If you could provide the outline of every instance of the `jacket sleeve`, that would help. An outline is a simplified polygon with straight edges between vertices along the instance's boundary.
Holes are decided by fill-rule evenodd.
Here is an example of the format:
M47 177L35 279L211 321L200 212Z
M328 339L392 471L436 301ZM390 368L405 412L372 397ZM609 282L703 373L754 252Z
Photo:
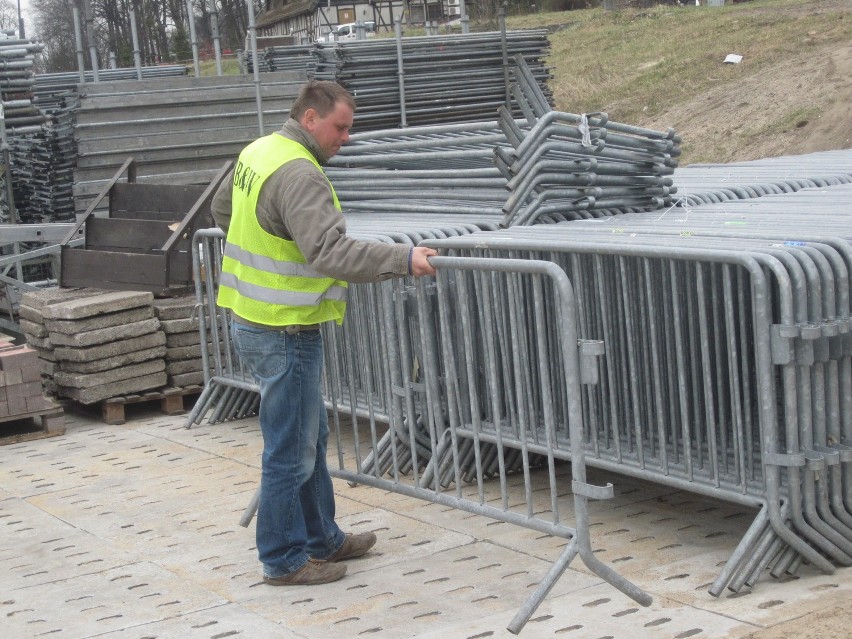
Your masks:
M268 194L261 193L262 199L267 194L272 200L267 206L284 212L276 221L274 214L269 219L269 227L261 222L264 228L275 229L275 234L293 239L311 267L324 275L353 283L379 281L408 274L409 246L356 240L346 235L346 223L342 214L334 205L331 187L323 173L307 161L298 160L288 163L286 179L279 179L281 174L273 175L263 189L270 187ZM287 228L285 233L277 226L282 223Z
M222 230L227 233L232 213L233 168L220 184L215 194L211 203L211 213L216 224Z

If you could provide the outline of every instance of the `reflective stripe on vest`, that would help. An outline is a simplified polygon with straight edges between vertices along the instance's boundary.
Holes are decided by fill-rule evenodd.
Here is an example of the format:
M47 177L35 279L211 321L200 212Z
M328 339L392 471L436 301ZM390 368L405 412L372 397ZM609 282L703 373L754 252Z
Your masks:
M273 133L255 141L241 153L234 173L233 208L223 259L218 298L219 306L232 309L239 316L254 322L275 326L294 324L314 324L332 320L342 322L346 305L347 283L323 275L308 265L305 258L294 241L278 237L263 230L256 217L258 195L265 180L287 162L301 158L309 160L320 170L319 164L303 145ZM340 206L333 188L329 182L335 205L339 210Z

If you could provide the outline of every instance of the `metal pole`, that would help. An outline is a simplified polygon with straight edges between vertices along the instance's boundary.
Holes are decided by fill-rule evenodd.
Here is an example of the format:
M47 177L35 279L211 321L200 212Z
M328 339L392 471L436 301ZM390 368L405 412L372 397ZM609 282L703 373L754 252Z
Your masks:
M260 77L258 59L256 30L254 10L252 0L247 0L251 52L253 63L253 73L256 96L257 114L258 120L259 134L263 137L264 131L262 101Z
M462 34L469 34L469 18L467 14L465 0L460 0L459 3L460 18L460 22L462 27Z
M400 126L404 129L407 125L405 101L404 75L402 45L402 18L400 16L395 23L395 28L398 68L398 79L400 99Z
M24 25L24 21L21 12L21 5L20 0L18 0L17 5L18 26L19 30L18 33L18 37L22 40L26 38Z
M94 26L93 27L94 20L91 8L90 0L83 0L86 25L86 32L89 44L89 49L93 80L99 82L98 71L98 64L97 49L95 45Z
M81 27L80 26L80 12L78 8L74 6L73 11L73 16L77 53L78 65L80 77L80 83L85 84L85 60L83 48Z
M188 18L194 66L195 77L200 77L201 75L199 59L199 55L197 38L195 26L195 17L192 4L192 0L186 0Z
M505 94L505 104L507 109L511 109L511 94L509 68L506 33L506 6L505 2L500 5L498 12L498 18L500 27L501 39L502 62L503 70Z
M109 59L110 69L116 69L118 68L117 63L116 54L114 51L110 51L109 54Z
M142 80L141 61L141 56L139 48L135 11L132 7L129 12L133 48L134 62L137 74L137 79Z
M5 116L2 102L0 102L0 152L2 152L2 166L6 189L6 197L9 213L9 224L17 224L17 211L15 206L11 170L11 156L10 156L5 124ZM20 261L16 261L16 276L18 281L23 281L22 266ZM16 241L13 245L13 254L18 256L20 249L19 245Z
M222 76L221 52L218 17L218 11L216 7L216 0L209 0L209 9L211 25L211 32L214 44L214 49L216 65L217 75Z

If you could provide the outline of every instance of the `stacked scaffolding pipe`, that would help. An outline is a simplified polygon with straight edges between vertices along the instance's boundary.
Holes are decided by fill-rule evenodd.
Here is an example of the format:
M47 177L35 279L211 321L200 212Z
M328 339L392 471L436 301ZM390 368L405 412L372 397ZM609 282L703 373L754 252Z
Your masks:
M5 125L8 136L37 132L46 118L33 103L33 94L34 76L33 71L35 54L43 50L43 45L34 40L12 36L0 33L0 96L2 96Z
M406 125L479 121L493 118L499 106L505 104L505 88L501 32L439 36L407 37L400 39L405 100L401 106L397 42L392 39L376 39L331 43L316 43L317 62L314 78L337 81L357 97L356 128L362 131L393 128L401 125L401 107L404 111ZM506 31L506 47L511 57L519 53L525 57L540 86L545 90L551 73L542 61L550 49L545 30Z

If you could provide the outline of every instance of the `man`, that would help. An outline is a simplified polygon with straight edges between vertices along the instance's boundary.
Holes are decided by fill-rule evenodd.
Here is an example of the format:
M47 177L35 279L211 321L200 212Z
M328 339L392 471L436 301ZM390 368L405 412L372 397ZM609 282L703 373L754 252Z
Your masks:
M418 276L435 274L427 258L437 253L432 249L356 241L348 236L336 193L320 167L348 141L355 108L354 98L337 83L317 81L303 87L282 130L254 141L241 153L231 179L223 182L212 202L214 220L227 234L218 299L219 305L231 310L233 343L241 359L261 388L259 419L264 442L256 537L265 583L273 585L302 585L328 583L342 578L347 568L338 562L364 555L377 542L374 533L344 534L336 524L333 485L325 462L329 423L321 394L322 344L319 328L323 322L343 323L348 282L370 282L408 275Z

